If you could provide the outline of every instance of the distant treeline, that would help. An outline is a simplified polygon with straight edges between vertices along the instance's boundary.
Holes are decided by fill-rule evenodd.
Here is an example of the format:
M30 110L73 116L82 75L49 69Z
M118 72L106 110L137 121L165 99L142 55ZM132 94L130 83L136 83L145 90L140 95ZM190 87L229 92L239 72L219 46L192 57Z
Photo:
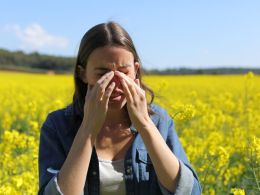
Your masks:
M152 74L169 75L182 75L199 74L210 74L214 75L223 74L245 74L249 72L253 72L255 74L260 74L260 68L228 68L224 67L222 68L204 68L192 69L186 68L174 69L156 70L151 70L147 71L148 74Z
M12 52L4 49L0 49L0 69L5 70L23 71L30 72L39 72L68 73L72 73L75 63L75 58L71 57L66 57L47 55L39 54L38 52L34 52L29 54L27 54L21 51ZM194 74L244 74L250 71L254 72L256 74L260 74L260 69L252 68L209 68L199 69L181 68L177 69L171 68L170 69L160 70L150 70L142 69L145 74L173 75Z
M3 49L0 49L0 67L1 69L10 70L27 71L34 72L42 72L53 71L59 73L67 73L72 72L74 63L75 63L75 58L69 57L65 57L46 55L39 54L38 52L27 54L21 51L11 52L7 50Z

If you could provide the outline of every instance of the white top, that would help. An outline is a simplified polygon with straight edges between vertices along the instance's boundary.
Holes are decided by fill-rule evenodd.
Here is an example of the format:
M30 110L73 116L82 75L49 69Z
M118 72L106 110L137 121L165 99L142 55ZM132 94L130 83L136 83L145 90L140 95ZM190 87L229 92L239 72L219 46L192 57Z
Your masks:
M100 184L100 194L103 195L115 195L113 194L120 195L126 195L125 190L124 171L124 159L112 161L109 160L105 160L98 158L99 162L99 166Z

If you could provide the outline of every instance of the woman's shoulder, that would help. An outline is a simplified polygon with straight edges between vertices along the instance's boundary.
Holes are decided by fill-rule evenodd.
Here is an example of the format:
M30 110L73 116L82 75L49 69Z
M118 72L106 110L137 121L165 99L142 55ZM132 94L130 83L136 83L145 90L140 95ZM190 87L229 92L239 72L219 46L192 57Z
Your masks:
M158 116L156 117L169 117L169 115L166 109L159 105L155 103L151 103L153 104L150 104L150 107L155 114L153 114Z
M65 106L65 107L50 111L47 115L47 117L51 119L55 118L55 119L59 118L63 117L61 118L72 116L73 112L72 108L72 104L69 104Z
M150 104L150 109L155 113L149 116L157 127L164 128L159 131L163 131L164 130L164 132L166 128L170 123L174 123L172 118L171 118L170 114L168 114L167 110L161 106L155 103L151 103L153 104Z
M48 112L46 119L43 124L43 126L48 126L46 127L54 128L61 125L63 126L67 124L72 115L72 105L70 104L62 108Z
M167 139L168 135L172 134L169 132L175 132L174 126L174 122L170 115L168 113L166 109L159 105L154 103L150 105L150 108L156 113L150 116L153 122L156 126L160 133L164 139L165 140Z
M50 111L47 115L46 119L42 125L42 130L45 131L50 131L55 132L61 136L61 138L64 134L66 135L75 136L75 134L81 122L81 120L80 116L75 117L73 109L72 104L68 104L68 105L62 108L56 110Z

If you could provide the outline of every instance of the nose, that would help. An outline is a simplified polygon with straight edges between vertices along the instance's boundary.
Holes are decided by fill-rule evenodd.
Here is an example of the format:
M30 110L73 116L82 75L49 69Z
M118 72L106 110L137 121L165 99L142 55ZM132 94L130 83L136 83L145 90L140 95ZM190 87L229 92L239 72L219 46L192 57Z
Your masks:
M121 88L121 84L120 80L118 76L114 75L114 76L111 80L109 84L109 85L113 82L115 82L115 88Z

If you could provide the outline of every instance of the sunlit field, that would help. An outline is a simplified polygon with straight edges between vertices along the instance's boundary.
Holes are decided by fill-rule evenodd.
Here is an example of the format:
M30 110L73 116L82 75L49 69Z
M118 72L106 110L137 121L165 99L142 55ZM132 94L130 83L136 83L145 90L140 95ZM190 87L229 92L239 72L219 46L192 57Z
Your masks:
M207 75L195 76L147 76L143 78L145 83L153 89L156 95L155 102L167 110L174 120L176 129L189 159L197 172L205 195L212 194L260 194L260 77L251 73L244 75L211 76ZM38 190L38 149L40 128L49 112L64 107L71 102L73 93L73 75L52 75L0 72L0 168L0 194L36 194Z

